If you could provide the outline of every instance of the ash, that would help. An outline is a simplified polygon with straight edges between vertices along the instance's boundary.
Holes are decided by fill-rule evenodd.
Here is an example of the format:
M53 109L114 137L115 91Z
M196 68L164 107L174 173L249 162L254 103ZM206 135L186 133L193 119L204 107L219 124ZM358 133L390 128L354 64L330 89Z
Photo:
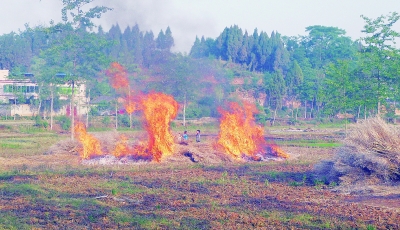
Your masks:
M281 161L285 159L280 157L270 155L263 153L259 153L252 157L251 157L244 155L242 155L242 159L247 162L256 161Z
M110 155L104 155L106 156L101 156L90 159L80 161L84 165L124 165L139 164L143 164L151 162L147 159L140 159L129 156L120 158Z

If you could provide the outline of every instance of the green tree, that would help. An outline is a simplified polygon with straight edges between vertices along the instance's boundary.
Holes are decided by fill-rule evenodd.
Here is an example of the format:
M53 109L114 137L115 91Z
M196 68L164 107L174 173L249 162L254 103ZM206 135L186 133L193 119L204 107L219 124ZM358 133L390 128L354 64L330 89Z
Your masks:
M352 81L356 79L352 75L353 71L351 65L351 60L338 60L336 65L332 63L327 66L326 71L326 90L327 100L328 106L334 108L333 113L348 113L349 109L354 108L354 105L351 97L355 94L354 89L355 83Z
M286 94L288 98L292 103L291 109L292 111L292 116L293 118L294 106L293 102L294 103L298 96L301 84L302 84L304 78L302 69L301 68L296 60L292 61L292 65L289 70L285 77L286 89ZM296 119L297 117L297 112L296 114Z
M47 60L48 64L53 63L60 69L64 70L66 73L65 81L70 83L72 87L71 103L72 107L71 120L71 139L74 139L74 114L73 109L75 105L74 97L75 93L75 84L91 78L108 63L103 51L107 44L105 40L101 39L95 34L92 32L88 32L87 29L92 30L94 26L93 19L96 18L100 18L102 14L112 9L104 6L97 6L84 10L85 6L93 2L95 0L62 0L63 6L62 11L62 19L65 24L64 28L70 26L71 30L66 31L63 37L57 40L50 49L46 50L43 57L50 56L52 60Z
M281 71L276 71L272 73L266 72L264 75L264 85L266 92L268 96L268 103L271 108L274 109L274 115L272 123L273 124L275 120L277 112L277 110L282 108L282 100L284 97L286 92L285 81L283 75Z
M177 56L169 58L168 62L163 66L165 67L164 71L168 77L163 82L170 94L177 98L177 100L182 102L183 106L183 113L184 125L186 125L186 110L188 101L193 100L197 93L200 88L198 84L199 81L197 73L195 69L195 62L192 58L178 54Z
M400 67L399 62L399 50L394 47L396 38L400 38L400 33L393 30L393 26L400 18L400 14L394 12L385 16L381 16L375 19L371 19L365 16L361 16L365 22L363 33L365 33L365 37L361 38L361 40L363 47L360 57L361 64L364 74L370 76L371 81L368 82L369 85L376 85L372 87L376 89L377 112L380 114L381 104L387 98L391 96L392 86L395 86L399 84L399 71Z
M350 38L345 36L346 33L345 30L334 27L329 27L317 25L307 27L305 31L309 33L309 35L302 38L302 44L306 49L308 59L309 58L310 62L314 68L322 68L330 62L340 59L348 59L355 55L356 47L353 43Z

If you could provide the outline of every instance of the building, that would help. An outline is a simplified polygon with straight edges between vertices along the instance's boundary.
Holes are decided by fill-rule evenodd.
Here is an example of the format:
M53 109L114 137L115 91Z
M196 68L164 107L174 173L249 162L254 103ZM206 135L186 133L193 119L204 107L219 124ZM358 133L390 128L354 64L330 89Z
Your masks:
M25 73L19 78L9 78L9 70L0 70L0 115L5 116L13 116L17 114L21 116L34 116L38 114L38 106L34 106L27 103L31 99L38 99L40 91L39 85L36 82L32 73ZM75 87L74 110L76 115L87 115L89 98L86 97L86 84L80 84ZM60 100L69 100L72 94L72 90L71 86L67 84L57 85L57 92L60 96ZM60 111L54 112L55 115L70 115L72 106L70 104L63 107ZM17 101L22 98L26 101ZM49 112L45 112L44 115L49 115Z

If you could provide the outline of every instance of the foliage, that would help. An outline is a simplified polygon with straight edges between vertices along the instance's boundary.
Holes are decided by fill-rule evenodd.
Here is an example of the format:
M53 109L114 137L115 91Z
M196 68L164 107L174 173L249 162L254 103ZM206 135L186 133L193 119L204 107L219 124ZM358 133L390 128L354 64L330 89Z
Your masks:
M57 116L59 117L55 117L55 119L61 126L63 130L69 130L71 127L71 119L69 117L65 116Z
M48 126L49 125L47 121L42 119L38 114L36 117L35 115L35 126L42 128L47 128Z
M307 35L292 37L283 36L276 31L269 33L255 29L251 34L236 25L224 29L217 38L196 37L189 55L171 53L175 41L170 26L156 34L151 31L141 31L138 24L122 28L117 24L106 31L100 26L96 32L92 30L95 26L93 21L112 9L105 6L94 6L95 0L63 0L62 16L63 22L55 24L52 20L49 26L39 26L32 28L26 25L25 30L0 36L0 69L10 69L13 76L28 71L34 72L40 91L37 100L28 100L32 105L43 111L49 108L49 98L54 97L55 107L61 107L58 98L60 92L55 89L56 84L86 82L92 99L113 94L108 81L102 72L109 62L117 61L128 70L133 89L137 91L161 91L172 95L182 104L190 106L188 115L193 118L201 116L218 116L214 109L238 91L244 91L258 99L261 94L267 94L262 106L280 116L289 115L294 121L304 113L304 118L331 118L340 113L350 113L358 118L366 117L385 111L393 112L400 97L398 72L399 68L400 52L394 45L395 40L400 37L399 33L393 29L400 16L396 12L373 19L364 16L364 37L357 41L350 40L345 30L335 27L312 25L305 28ZM25 102L24 94L15 93L17 103ZM54 76L58 73L64 73L65 77L61 79ZM289 112L279 113L285 107L289 107ZM387 114L388 118L393 120L393 115Z

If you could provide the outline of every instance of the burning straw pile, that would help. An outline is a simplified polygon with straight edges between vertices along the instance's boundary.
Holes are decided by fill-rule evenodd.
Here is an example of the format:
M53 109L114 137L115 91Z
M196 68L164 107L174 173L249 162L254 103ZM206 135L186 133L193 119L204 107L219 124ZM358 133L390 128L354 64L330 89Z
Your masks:
M348 185L362 183L365 185L371 185L392 182L400 182L400 132L392 125L387 124L385 121L378 117L366 120L358 124L356 124L348 136L344 141L344 146L339 149L334 160L329 162L323 162L315 167L321 175L328 177L328 180L336 180L344 185Z
M122 135L106 138L102 140L87 132L84 124L78 121L75 130L75 136L81 145L72 147L79 152L83 163L96 164L96 159L90 161L94 158L107 159L103 162L122 163L129 161L151 161L160 162L166 159L173 161L178 159L170 159L177 151L180 156L189 157L192 162L197 162L206 157L213 161L230 159L222 155L196 140L196 149L179 148L176 152L174 140L174 136L171 131L170 123L177 115L179 105L171 95L153 92L148 94L135 94L130 88L128 76L125 68L118 63L112 63L110 67L106 72L114 89L124 96L124 105L131 118L134 111L140 112L143 124L147 132L147 137L134 144L130 142L127 136ZM241 105L233 101L226 110L218 109L221 114L220 131L217 143L215 144L216 148L220 149L229 156L236 160L254 160L258 161L271 159L271 154L273 158L286 158L290 157L274 143L270 143L266 142L263 128L255 123L255 119L253 115L258 112L255 105L244 101ZM107 140L114 140L112 144L106 144ZM210 153L211 152L215 153L213 157ZM108 148L112 145L113 149Z

